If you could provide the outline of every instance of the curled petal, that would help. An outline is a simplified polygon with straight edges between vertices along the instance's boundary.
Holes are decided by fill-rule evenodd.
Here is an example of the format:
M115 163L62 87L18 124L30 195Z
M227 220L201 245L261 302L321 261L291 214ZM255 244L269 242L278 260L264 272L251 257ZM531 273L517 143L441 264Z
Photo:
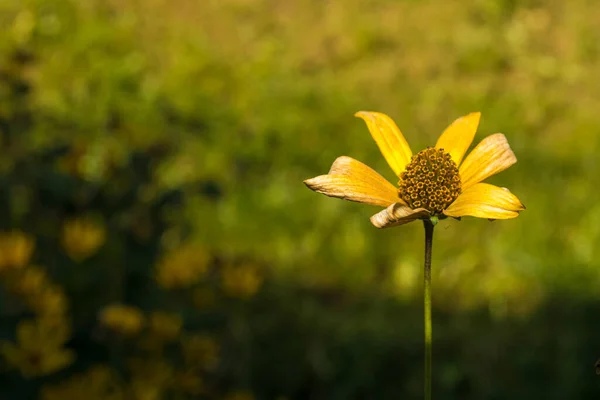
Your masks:
M391 201L387 204L385 206L395 202L405 202L398 196L398 189L382 176L370 167L359 161L347 156L341 156L336 159L329 170L329 175L344 175L353 178L354 180L363 182L372 186L373 190L379 192L384 195L383 197Z
M469 187L493 175L505 170L517 162L516 158L510 147L506 138L503 134L498 133L489 136L485 138L474 148L461 165L459 171L461 178L463 191Z
M412 209L406 205L401 203L393 203L385 209L374 215L370 219L373 225L378 228L386 228L405 224L415 220L428 217L430 215L428 211L422 208Z
M394 172L398 177L405 169L406 165L410 162L412 155L411 149L403 135L397 126L391 118L385 114L376 112L361 111L354 114L365 121L372 136L384 157Z
M479 112L474 112L455 120L442 134L439 138L435 147L438 149L443 149L450 154L454 162L459 166L465 154L472 142L479 124L481 113Z
M477 183L464 191L444 212L445 215L453 217L471 216L490 219L508 219L517 217L520 211L524 210L525 208L518 198L507 189L484 183Z
M344 199L357 202L385 207L393 203L401 201L399 198L397 189L384 178L375 171L366 165L349 157L343 157L336 159L332 166L328 175L323 175L303 181L310 189L328 196Z

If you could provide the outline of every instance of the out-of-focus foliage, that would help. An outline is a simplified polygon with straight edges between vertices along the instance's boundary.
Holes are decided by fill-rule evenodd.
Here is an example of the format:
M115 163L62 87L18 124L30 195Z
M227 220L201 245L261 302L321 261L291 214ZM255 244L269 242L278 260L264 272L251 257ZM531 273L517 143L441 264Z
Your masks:
M600 223L600 203L595 200L600 144L600 30L600 4L584 0L557 2L470 0L463 2L374 0L370 1L164 0L10 0L0 3L0 245L2 393L11 398L72 399L157 399L161 398L290 399L413 398L421 392L420 290L423 229L417 224L378 232L367 220L376 209L317 196L302 186L303 179L324 173L339 154L361 159L395 182L362 122L351 116L360 109L383 111L395 119L415 150L433 144L441 130L456 117L478 109L484 115L477 138L499 131L506 134L520 162L491 181L510 188L529 208L516 220L490 223L468 219L439 223L434 252L435 387L442 398L589 398L598 393L592 365L600 354L597 335Z

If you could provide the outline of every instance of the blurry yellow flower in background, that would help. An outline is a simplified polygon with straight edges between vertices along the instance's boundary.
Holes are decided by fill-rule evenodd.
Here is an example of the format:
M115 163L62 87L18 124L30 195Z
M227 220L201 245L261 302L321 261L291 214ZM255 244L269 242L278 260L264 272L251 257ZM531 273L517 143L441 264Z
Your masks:
M105 307L99 314L99 320L102 325L120 334L128 336L134 335L140 332L144 324L144 315L138 308L130 306L118 304L114 304Z
M233 392L226 395L223 400L254 400L254 397L252 393L248 391L235 391L237 392Z
M127 400L120 386L115 372L108 367L99 365L91 368L84 373L75 375L65 381L58 384L44 386L41 391L41 400L66 400L75 399L98 400Z
M163 399L163 390L161 387L157 386L155 382L149 381L145 381L133 380L131 383L127 392L127 399L136 400L159 400Z
M158 311L154 311L149 318L149 325L151 332L165 340L172 340L178 337L181 331L183 322L179 315Z
M484 138L463 161L464 157L474 138L480 119L480 113L471 113L454 121L440 136L434 148L428 148L414 155L401 132L391 118L381 113L360 111L356 115L365 121L371 134L386 160L399 179L397 188L368 166L350 157L342 156L335 160L328 174L306 180L305 184L312 190L329 196L387 208L371 217L371 222L378 228L397 226L419 219L471 216L490 219L503 219L516 218L525 207L508 189L481 182L485 179L508 168L517 161L504 135L497 133Z
M14 231L12 232L4 232L0 233L0 272L7 269L14 268L21 268L28 264L31 258L34 248L34 241L32 237L20 231Z
M158 400L163 398L163 394L170 384L174 373L171 365L162 360L157 360L141 358L133 358L128 360L127 364L132 377L129 390L130 394L129 398L137 400Z
M69 338L71 333L68 324L63 321L44 319L21 321L17 328L17 344L2 342L1 352L10 366L17 368L24 377L28 378L47 375L58 371L70 365L75 360L75 353L63 347L65 343Z
M220 348L216 341L210 336L199 334L195 334L184 337L181 343L182 354L187 365L191 367L199 367L203 369L209 370L213 368L217 365Z
M59 318L67 312L68 306L68 300L62 288L51 281L45 270L38 266L28 266L15 272L2 282L11 293L15 295L40 317L55 317Z
M179 372L176 373L173 379L173 387L178 391L197 396L203 392L205 388L203 379L195 370L191 369L191 370Z
M56 285L48 285L27 300L34 312L41 316L53 317L66 313L68 308L68 300L63 290Z
M29 266L24 269L18 274L12 276L9 282L9 289L14 293L20 296L27 297L31 297L36 295L44 289L49 283L49 278L45 270L37 266Z
M68 256L76 262L80 262L95 254L105 241L106 237L106 231L104 226L100 221L87 217L83 217L66 221L63 227L62 244Z
M251 297L253 295L258 291L262 283L263 278L257 267L249 263L243 263L239 265L225 265L221 271L222 285L224 292L231 296L243 298Z
M208 269L209 257L207 252L203 248L188 244L170 252L160 261L156 267L156 278L159 284L164 288L168 289L188 287L198 282L206 273Z
M160 352L162 351L166 343L171 342L177 339L181 333L183 322L180 316L175 314L159 311L153 311L148 318L148 334L143 335L137 342L139 348L149 351Z

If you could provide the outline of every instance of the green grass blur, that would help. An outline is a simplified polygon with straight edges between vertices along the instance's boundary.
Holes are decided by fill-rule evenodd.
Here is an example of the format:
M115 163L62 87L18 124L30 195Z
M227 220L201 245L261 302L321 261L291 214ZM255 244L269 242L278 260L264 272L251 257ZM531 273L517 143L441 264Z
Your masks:
M221 344L219 367L202 375L206 391L176 391L172 382L156 390L156 398L223 398L238 389L257 399L420 399L422 388L422 286L423 228L418 223L387 230L376 230L367 219L379 209L317 195L301 184L304 179L326 173L335 158L343 154L361 160L395 183L394 177L362 122L352 116L358 110L382 111L394 119L415 151L432 144L451 121L474 110L483 112L476 140L500 131L506 135L519 163L487 181L510 189L528 207L517 220L491 222L472 218L442 220L436 228L433 259L434 397L448 399L591 399L600 394L600 380L593 371L600 354L600 259L600 204L597 193L600 173L600 3L584 0L560 2L494 0L443 1L187 0L10 0L0 3L0 226L4 232L20 230L36 238L32 264L41 265L69 297L73 333L66 346L77 353L76 361L64 369L33 378L24 377L7 361L0 382L8 398L36 398L39 389L69 380L98 363L107 364L120 378L126 398L150 399L127 386L137 375L122 365L129 349L121 347L108 359L103 349L119 347L98 338L96 315L106 304L132 304L145 312L163 308L182 315L184 330L212 334ZM259 292L236 300L217 294L217 305L198 306L185 291L171 291L155 285L154 267L170 249L189 242L203 249L216 276L224 265L250 265L261 273ZM107 226L106 244L88 260L78 264L60 248L63 221L92 214ZM15 306L6 283L1 302L0 336L14 341L16 327L30 312ZM182 361L167 348L161 357L176 368ZM200 288L219 292L217 280L208 275Z

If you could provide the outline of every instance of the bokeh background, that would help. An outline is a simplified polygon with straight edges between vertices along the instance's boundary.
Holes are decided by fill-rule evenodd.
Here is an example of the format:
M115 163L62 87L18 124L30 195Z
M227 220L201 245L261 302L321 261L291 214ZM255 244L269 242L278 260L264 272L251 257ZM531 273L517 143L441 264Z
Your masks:
M278 400L413 399L423 395L422 282L423 228L419 223L378 231L367 220L378 209L313 194L301 181L325 173L336 156L351 155L396 182L363 123L352 115L359 110L382 111L394 118L415 150L434 144L439 133L455 118L479 110L483 115L476 141L493 132L505 133L520 162L489 182L510 188L528 207L517 220L491 222L472 218L442 221L435 230L433 268L434 312L434 398L452 399L596 399L600 394L600 382L593 365L600 356L600 205L597 186L600 182L600 3L591 0L545 1L343 0L5 0L0 3L0 352L0 399L177 399Z

